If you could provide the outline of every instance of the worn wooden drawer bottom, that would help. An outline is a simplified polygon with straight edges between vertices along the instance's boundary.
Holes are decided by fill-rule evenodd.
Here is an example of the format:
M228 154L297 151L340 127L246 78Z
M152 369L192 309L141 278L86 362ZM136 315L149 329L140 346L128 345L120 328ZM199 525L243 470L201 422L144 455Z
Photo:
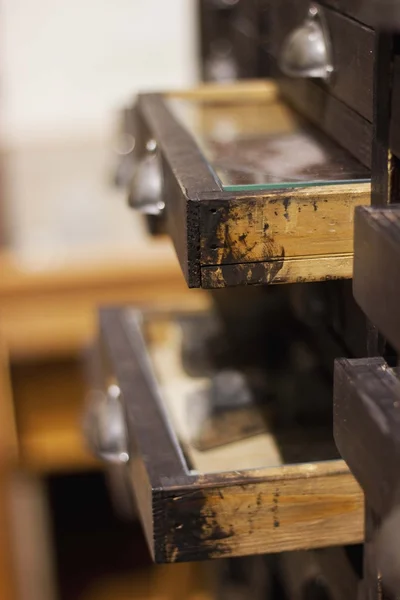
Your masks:
M127 465L138 509L153 558L157 562L172 562L278 552L356 543L363 539L363 495L344 462L338 459L335 448L327 436L318 429L286 436L265 424L259 431L250 422L248 435L220 446L210 435L203 446L194 440L193 428L201 419L198 402L194 401L205 379L198 375L191 377L182 366L180 351L182 329L177 315L157 313L141 313L132 309L106 309L101 314L101 336L100 343L104 381L118 383L126 419L130 459ZM216 426L224 434L233 423L228 420ZM284 464L286 458L292 464Z

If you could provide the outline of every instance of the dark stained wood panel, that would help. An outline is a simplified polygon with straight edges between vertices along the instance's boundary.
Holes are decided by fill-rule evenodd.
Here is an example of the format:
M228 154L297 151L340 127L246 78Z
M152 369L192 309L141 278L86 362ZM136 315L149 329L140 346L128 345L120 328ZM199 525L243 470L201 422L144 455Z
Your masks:
M282 95L294 109L298 111L329 136L367 167L371 168L372 138L372 124L342 102L330 94L316 83L302 79L281 78L278 82Z
M393 62L393 83L391 104L390 139L389 143L391 151L398 157L400 157L400 57L396 56Z
M287 153L271 148L272 159L280 165L270 181L256 160L256 174L263 183L254 184L253 178L240 180L240 185L229 183L225 189L216 172L220 154L208 157L202 126L206 134L231 118L236 126L236 148L242 149L238 157L231 149L226 157L226 144L214 145L237 175L240 167L249 176L250 159L254 150L253 137L266 134L265 128L273 125L271 137L280 140L278 133L286 139L299 119L297 114L276 98L276 86L270 82L238 102L232 92L218 91L213 102L209 92L207 101L196 99L195 93L184 114L192 114L198 103L202 106L201 118L196 121L198 130L193 130L170 110L172 96L151 95L139 97L139 112L146 123L145 131L156 140L163 171L167 229L173 240L182 269L189 287L221 287L225 285L251 285L261 283L287 283L297 281L320 281L330 278L348 278L352 275L353 223L354 206L370 204L369 168L371 124L334 98L317 86L312 87L314 103L293 90L294 103L301 106L319 125L323 124L330 136L310 126L308 134L290 137L297 140L296 152L290 147ZM249 134L238 117L243 102L251 126ZM262 111L253 110L262 97ZM290 171L297 166L294 182L290 177ZM303 156L298 166L292 154ZM244 151L238 142L243 138L245 142ZM344 142L353 148L353 156ZM332 140L335 135L342 147ZM327 98L328 110L323 104Z
M327 9L324 12L331 41L334 72L330 80L325 84L330 93L372 123L373 117L373 80L375 32L369 28L362 25L337 12Z
M374 23L373 15L368 5L370 0L320 0L321 4L331 7L340 13L352 18L364 24L372 27Z
M397 407L400 396L400 381L382 357L354 360L340 359L335 364L334 410L334 436L339 451L363 489L374 512L382 516L392 508L398 490L398 472L400 457L400 412Z
M389 341L397 351L400 351L400 313L399 309L400 287L400 207L394 207L386 208L358 207L355 212L354 273L353 288L355 299L370 320Z

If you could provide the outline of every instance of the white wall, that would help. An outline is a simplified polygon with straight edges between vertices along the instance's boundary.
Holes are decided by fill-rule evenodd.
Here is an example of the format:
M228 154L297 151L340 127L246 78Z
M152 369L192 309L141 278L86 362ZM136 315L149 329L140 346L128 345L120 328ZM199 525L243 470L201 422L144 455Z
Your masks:
M140 89L153 89L188 85L197 79L195 0L0 0L0 94L1 138L12 141L38 137L99 131L110 125L115 110L134 92Z
M2 184L8 209L7 218L13 248L22 258L36 265L88 254L98 256L98 246L109 249L128 248L144 235L143 223L126 205L125 196L111 187L113 133L118 110L140 90L186 87L197 80L196 0L0 0L0 148L2 152Z

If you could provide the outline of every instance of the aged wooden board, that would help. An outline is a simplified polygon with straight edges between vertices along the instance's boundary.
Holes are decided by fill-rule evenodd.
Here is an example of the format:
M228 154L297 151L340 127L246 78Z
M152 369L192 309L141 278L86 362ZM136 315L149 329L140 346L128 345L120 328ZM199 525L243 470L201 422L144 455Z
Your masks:
M130 443L130 462L128 466L132 475L132 484L149 546L154 560L158 562L172 562L264 553L356 543L363 539L363 494L343 461L335 461L210 474L197 474L188 469L175 434L166 418L154 375L150 368L140 327L140 317L128 311L109 310L101 314L103 341L108 363L122 391Z
M350 474L344 474L342 462L326 465L315 464L296 467L284 467L233 475L234 482L229 484L230 475L220 476L220 482L213 483L205 476L199 478L192 486L178 489L155 502L154 510L155 530L160 538L160 544L155 546L158 557L169 562L270 553L346 544L362 541L363 535L363 499L358 486Z
M200 222L201 266L210 265L245 263L301 257L326 256L337 254L351 253L353 249L353 228L354 210L356 206L369 204L370 184L344 184L339 186L313 186L280 191L256 197L239 197L227 199L222 203L218 201L202 201L200 209Z
M350 259L353 243L353 214L355 206L370 204L369 170L321 132L298 136L301 141L297 154L307 154L307 171L290 180L290 170L294 157L271 147L265 170L257 163L254 175L266 182L259 185L246 185L246 172L255 166L248 156L257 156L257 146L248 147L239 161L231 148L224 160L235 172L241 170L245 183L222 184L214 168L204 157L201 140L197 143L191 133L171 111L168 98L157 94L141 96L137 111L147 126L141 129L156 140L163 170L164 187L163 194L166 205L166 220L188 287L221 287L225 285L247 285L259 283L284 283L298 281L319 281L329 278L346 278L351 276ZM370 149L370 124L350 110L349 121L343 120L338 124L332 113L328 119L331 129L340 137L349 136L368 164ZM215 112L215 106L225 107L224 118L213 122L213 132L232 118L231 126L238 125L235 120L235 97L232 91L223 94L209 89L199 94L197 102ZM273 121L274 107L278 106L273 86L269 83L261 87L250 84L248 96L242 95L241 102L251 106L264 95L262 126L268 129L268 120ZM253 139L259 128L245 129L241 140ZM204 125L205 109L197 112L197 126ZM283 106L286 126L293 126L287 107ZM278 139L284 149L290 140L284 136ZM349 123L361 122L361 130L353 130ZM226 149L227 143L217 137L218 144ZM282 182L278 177L280 170L284 172ZM272 176L272 182L263 179L267 175ZM178 93L177 98L184 99L184 95ZM192 103L197 99L189 94ZM317 155L316 164L311 161ZM243 92L243 83L238 88ZM141 139L140 148L145 145ZM318 94L323 92L316 87Z
M202 289L214 289L237 286L314 282L351 278L353 271L353 253L334 255L326 257L310 257L284 258L262 262L227 265L205 266L201 268L201 275Z

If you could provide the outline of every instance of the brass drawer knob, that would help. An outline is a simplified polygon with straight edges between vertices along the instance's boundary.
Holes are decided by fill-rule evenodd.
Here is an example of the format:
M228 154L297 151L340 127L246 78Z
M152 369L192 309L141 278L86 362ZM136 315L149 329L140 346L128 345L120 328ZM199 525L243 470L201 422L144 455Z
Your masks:
M317 78L328 79L333 72L333 68L331 56L331 46L328 32L321 12L317 7L312 5L309 10L308 16L302 25L294 30L285 41L282 50L279 62L280 69L286 76L301 78Z

